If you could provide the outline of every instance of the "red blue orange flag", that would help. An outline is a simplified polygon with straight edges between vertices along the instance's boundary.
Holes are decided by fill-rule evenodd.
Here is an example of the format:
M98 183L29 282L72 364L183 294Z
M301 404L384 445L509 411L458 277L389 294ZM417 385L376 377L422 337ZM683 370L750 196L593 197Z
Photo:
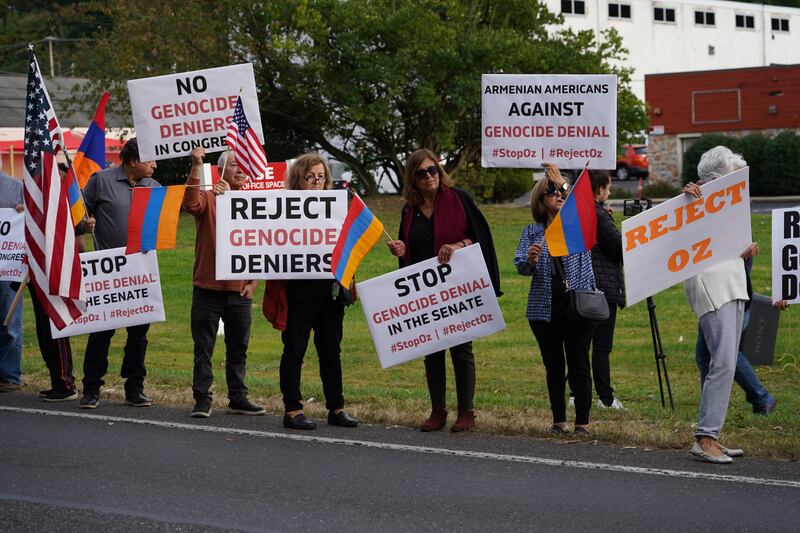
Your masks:
M95 113L94 118L73 159L72 164L79 185L82 190L91 176L106 167L105 120L105 108L110 96L107 92L102 96Z
M334 249L331 264L331 270L338 281L345 287L349 287L356 270L363 259L380 237L384 229L383 225L356 194L350 204L346 218Z
M175 248L179 213L185 190L185 185L176 185L167 187L134 187L130 212L128 220L128 234L126 254Z
M595 202L587 169L585 168L579 177L570 194L555 218L545 231L545 237L550 255L554 257L566 256L571 254L590 250L596 244L596 219Z
M63 181L63 185L66 191L70 209L71 219L74 227L76 226L82 221L86 215L86 210L82 195L72 167L70 165L70 169Z

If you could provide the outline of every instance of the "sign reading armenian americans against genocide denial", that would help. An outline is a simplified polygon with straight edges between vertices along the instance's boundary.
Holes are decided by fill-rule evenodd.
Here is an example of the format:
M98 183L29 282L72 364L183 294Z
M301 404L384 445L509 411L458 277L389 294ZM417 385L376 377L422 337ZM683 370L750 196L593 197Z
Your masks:
M218 152L226 149L224 141L241 90L242 103L246 117L262 144L264 142L252 64L248 63L217 68L132 80L127 83L141 161L159 160L189 155L194 147L201 146L208 152Z
M669 287L692 277L722 262L739 257L752 242L751 234L749 196L749 167L701 185L702 197L696 198L688 194L683 194L622 222L622 243L627 305L632 305Z
M24 213L18 213L14 208L0 208L0 281L20 282L27 271L27 266L23 261L26 256L26 250L24 234Z
M330 268L333 249L346 216L348 204L347 191L319 191L275 190L271 191L228 191L216 197L217 220L216 237L216 279L221 280L282 279L332 279Z
M617 82L614 75L526 75L484 74L482 78L482 167L538 168L544 162L553 163L564 169L582 168L588 163L590 169L614 169L616 161L616 104Z
M359 297L382 367L385 368L497 332L505 329L505 323L494 292L479 244L475 244L454 252L449 263L440 263L435 257L358 284Z
M57 338L164 321L165 317L156 251L126 255L126 247L90 252L80 254L86 296L87 308L86 312L74 322L59 332L51 322L51 331L53 338Z
M773 209L772 214L772 296L774 301L785 300L789 303L800 303L800 207L782 209Z

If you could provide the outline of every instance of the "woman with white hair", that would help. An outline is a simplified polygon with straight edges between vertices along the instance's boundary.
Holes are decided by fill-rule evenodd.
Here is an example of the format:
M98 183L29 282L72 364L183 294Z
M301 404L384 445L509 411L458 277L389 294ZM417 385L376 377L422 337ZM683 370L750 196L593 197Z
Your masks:
M710 355L707 375L701 385L701 398L698 424L695 433L696 441L691 450L692 455L701 460L717 464L732 463L732 458L743 455L743 450L726 448L717 442L726 416L736 364L739 342L741 335L745 302L749 300L744 262L737 258L719 264L684 282L685 295L699 321L698 342L703 341ZM728 174L746 166L744 159L724 146L717 146L703 154L698 165L699 182L685 185L684 192L698 198L703 196L699 184ZM754 242L743 252L742 257L751 257L758 253L758 246Z

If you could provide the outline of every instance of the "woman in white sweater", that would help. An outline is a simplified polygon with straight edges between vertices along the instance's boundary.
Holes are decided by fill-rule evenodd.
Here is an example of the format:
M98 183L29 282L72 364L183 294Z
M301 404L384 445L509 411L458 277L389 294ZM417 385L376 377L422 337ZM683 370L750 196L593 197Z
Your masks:
M744 455L742 450L726 448L717 442L726 416L734 376L745 303L748 299L745 268L743 259L733 259L717 265L684 282L685 294L690 305L699 320L699 326L711 354L709 371L702 385L699 419L695 433L696 441L691 451L692 455L702 460L718 464L731 463L733 457ZM742 157L723 146L718 146L704 153L698 165L698 175L701 181L687 184L683 191L696 197L702 196L699 184L728 174L747 165ZM749 257L757 253L757 246L754 242L743 252L742 257Z

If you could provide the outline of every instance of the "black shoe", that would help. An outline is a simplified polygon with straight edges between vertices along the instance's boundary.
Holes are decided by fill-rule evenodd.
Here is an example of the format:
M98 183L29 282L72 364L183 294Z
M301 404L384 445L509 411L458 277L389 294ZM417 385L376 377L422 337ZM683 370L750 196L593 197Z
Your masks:
M124 404L137 407L146 407L152 405L152 401L146 396L141 391L130 395L126 394L126 399Z
M193 418L209 418L212 410L211 405L211 399L206 397L197 400L193 409L190 416Z
M55 389L51 388L50 389L39 391L38 396L41 398L43 398L49 395L54 392Z
M77 399L78 395L77 390L74 389L70 390L56 390L54 389L50 391L42 391L49 393L42 395L40 392L40 398L47 402L54 402L69 401Z
M94 409L98 407L99 403L99 392L84 391L84 393L79 403L79 408L86 409Z
M329 411L328 415L327 420L328 425L332 425L344 427L358 427L358 421L353 418L343 410L335 414L333 411Z
M586 438L591 437L591 433L587 428L583 427L575 427L573 433L577 436Z
M246 398L235 401L231 400L229 404L228 412L232 414L239 414L255 416L256 415L265 415L266 412L264 408L253 404Z
M306 430L312 430L317 428L316 423L312 420L306 417L303 413L300 413L291 418L289 415L284 415L283 420L283 425L285 428Z

